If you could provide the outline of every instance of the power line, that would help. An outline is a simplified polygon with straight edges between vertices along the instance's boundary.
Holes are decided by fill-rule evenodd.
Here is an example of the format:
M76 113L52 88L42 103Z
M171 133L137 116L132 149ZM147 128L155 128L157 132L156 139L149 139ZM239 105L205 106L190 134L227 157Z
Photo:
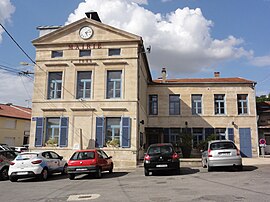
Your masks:
M24 50L17 42L12 36L0 22L0 24L1 26L8 35L17 46L27 57L33 64L37 64L36 63Z

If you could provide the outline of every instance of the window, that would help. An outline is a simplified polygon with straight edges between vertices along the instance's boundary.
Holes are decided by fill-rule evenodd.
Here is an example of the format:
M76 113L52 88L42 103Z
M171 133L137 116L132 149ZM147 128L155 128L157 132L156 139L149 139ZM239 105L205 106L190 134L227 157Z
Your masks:
M108 118L100 117L96 117L96 137L95 146L100 148L103 147L109 146L116 147L128 148L131 146L130 131L131 126L131 122L129 117L106 117Z
M238 109L238 114L248 114L248 95L246 94L239 94L237 95Z
M113 140L119 141L118 142L120 146L120 128L121 118L106 118L106 130L105 139L105 143L107 143Z
M122 76L122 71L108 71L107 74L107 99L114 98L121 98L121 94Z
M192 113L193 115L198 114L202 114L202 95L198 95L194 94L193 96L192 94Z
M204 139L203 134L203 128L192 128L192 133L193 139L192 144L193 148L198 148L200 144L203 140Z
M108 55L111 56L119 56L121 52L121 49L119 48L111 48L113 49L109 49L109 51Z
M149 95L149 115L158 115L158 95Z
M169 114L172 115L179 115L180 113L180 95L169 95Z
M215 114L225 114L225 95L223 94L216 94L215 96L214 94L215 109Z
M91 56L91 50L79 50L79 57L84 57Z
M46 129L45 144L47 144L49 146L58 145L59 143L60 126L60 118L47 118L46 127L48 128Z
M77 99L82 98L90 98L91 96L91 86L92 78L91 80L92 72L90 71L82 71L77 73L77 93L76 97Z
M63 57L63 51L52 51L51 54L51 58L56 58Z
M216 139L219 140L225 140L226 138L226 128L215 128Z
M62 72L51 72L49 73L48 90L48 99L57 99L61 98L62 84Z
M35 147L50 146L54 146L67 147L68 145L68 128L69 124L68 117L62 117L64 116L60 117L50 117L46 118L42 117L38 117L36 118L36 122L35 139L34 137L35 143Z

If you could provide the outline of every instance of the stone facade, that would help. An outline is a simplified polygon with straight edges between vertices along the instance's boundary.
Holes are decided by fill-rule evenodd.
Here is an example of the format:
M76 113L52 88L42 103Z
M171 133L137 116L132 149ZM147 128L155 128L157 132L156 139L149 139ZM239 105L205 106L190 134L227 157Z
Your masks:
M209 125L216 127L226 127L234 121L234 127L250 127L252 132L252 145L253 153L256 154L256 119L254 90L251 83L246 84L240 83L229 84L225 83L217 84L210 84L200 83L189 85L178 84L172 85L156 82L152 80L142 39L141 37L125 32L89 18L85 18L60 28L53 27L53 31L49 32L47 27L40 27L41 32L46 30L46 34L33 41L33 44L36 48L36 60L32 115L30 149L55 150L61 155L68 159L76 149L102 147L108 154L113 156L116 168L135 168L139 159L143 157L145 147L149 142L146 129L158 127L166 128L175 127L185 127L185 121L191 126L205 127ZM228 113L223 116L213 116L213 97L215 93L225 93L227 104L235 107L227 107ZM181 116L169 116L168 111L168 96L173 93L181 94ZM203 94L203 116L191 116L190 111L190 94ZM239 93L248 94L249 104L249 114L245 116L237 116L236 110L237 102L235 96ZM159 94L159 114L155 116L149 115L149 94ZM106 144L112 139L117 139L120 146L112 147ZM91 31L84 36L80 36L82 27L90 27ZM235 129L235 141L239 145L237 129ZM83 72L88 75L87 79L79 75ZM54 144L48 144L51 139L55 140Z

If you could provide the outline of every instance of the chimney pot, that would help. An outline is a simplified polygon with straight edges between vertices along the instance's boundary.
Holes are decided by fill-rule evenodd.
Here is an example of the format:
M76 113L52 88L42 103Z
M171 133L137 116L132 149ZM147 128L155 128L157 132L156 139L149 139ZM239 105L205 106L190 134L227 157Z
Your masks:
M220 76L220 72L214 72L214 76L215 78L219 78Z
M84 14L88 17L87 18L93 19L91 20L97 20L95 21L101 22L101 21L97 12L93 11L89 11L91 12L87 12Z
M162 76L162 83L165 83L166 81L166 68L162 68L162 72L161 70Z

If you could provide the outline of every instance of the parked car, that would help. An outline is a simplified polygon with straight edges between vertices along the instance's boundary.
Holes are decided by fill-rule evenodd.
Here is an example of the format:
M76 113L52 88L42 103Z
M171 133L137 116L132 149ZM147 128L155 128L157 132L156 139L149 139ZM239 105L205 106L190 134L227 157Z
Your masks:
M40 179L41 180L47 180L49 174L54 173L58 173L66 174L67 172L67 163L63 158L63 157L52 151L42 151L40 152L27 152L21 153L12 161L10 165L9 172L8 171L10 181L14 182L18 180L19 179L32 177L36 177Z
M0 144L0 151L3 150L13 150L6 144Z
M19 153L24 152L28 151L28 148L24 147L14 147L14 150L19 152L21 152Z
M145 176L149 176L149 172L165 170L174 170L178 175L180 172L180 164L179 155L174 149L173 145L170 143L162 143L160 144L151 144L148 148L144 158L144 172Z
M102 172L105 171L109 171L109 173L113 173L113 164L112 157L107 155L103 150L99 149L92 149L88 150L80 150L75 152L72 156L68 162L68 168L67 170L70 181L71 180L75 179L75 176L81 174L95 174L96 179L97 178L101 178L102 176Z
M18 152L7 150L0 150L0 180L5 180L9 179L8 175L9 165L10 167L10 162L15 159L18 154Z
M233 141L227 140L215 140L213 141L209 141L207 146L203 152L202 153L202 165L204 168L208 168L208 171L211 171L215 167L232 166L238 168L238 170L242 170L243 168L242 162L242 158L240 154L240 151L236 146Z

